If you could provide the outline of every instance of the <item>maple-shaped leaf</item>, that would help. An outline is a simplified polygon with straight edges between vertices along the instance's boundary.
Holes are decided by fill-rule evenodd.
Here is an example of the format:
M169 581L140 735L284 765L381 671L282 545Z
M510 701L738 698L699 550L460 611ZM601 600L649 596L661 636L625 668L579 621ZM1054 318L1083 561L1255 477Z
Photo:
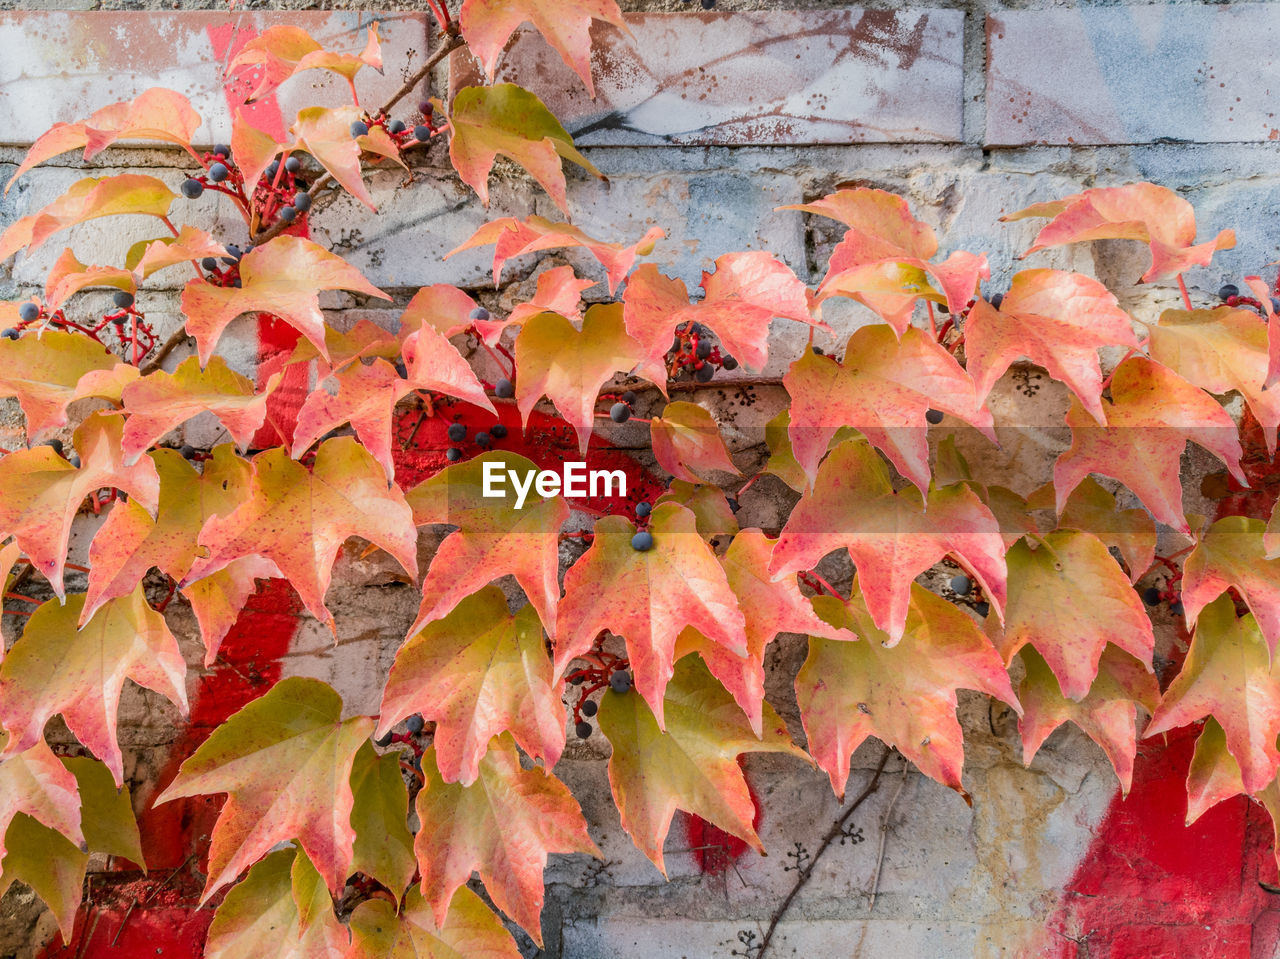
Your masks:
M507 328L522 325L538 314L549 311L567 318L576 327L581 327L583 318L579 306L582 292L595 285L595 281L578 278L573 268L568 265L547 270L537 276L535 294L529 301L519 303L504 320L475 321L475 327L485 342L491 346L496 345Z
M496 414L496 410L467 362L448 341L445 335L431 326L424 326L406 335L402 345L402 354L407 367L408 385L413 389L440 392Z
M545 628L554 635L559 597L559 531L571 512L562 496L543 497L527 486L525 498L516 492L509 476L530 477L539 469L534 463L516 454L491 451L444 469L406 494L417 525L446 524L459 527L442 541L423 580L421 608L409 634L452 610L462 599L502 576L513 575L537 612ZM486 470L502 479L501 484L485 482Z
M961 780L964 759L962 730L955 714L959 687L992 695L1020 711L1001 658L970 617L950 603L917 584L911 584L910 606L902 639L895 644L873 623L858 577L848 602L826 595L814 598L815 612L830 625L854 633L856 641L810 638L808 655L795 680L797 701L813 758L828 775L837 796L843 797L852 754L869 735L899 750L925 774L964 795Z
M338 549L351 536L360 536L389 552L412 578L417 576L416 537L411 511L398 487L388 485L382 468L353 437L338 437L320 445L311 471L289 458L286 450L276 447L256 456L249 498L229 514L210 518L200 533L199 543L209 549L209 556L198 561L179 586L184 588L194 581L223 569L239 558L256 555L272 562L293 586L313 616L334 628L333 616L323 604Z
M333 914L333 904L322 878L303 852L287 848L273 852L252 866L244 880L230 890L213 917L202 955L207 959L259 959L268 943L272 959L343 959L349 944L349 934Z
M132 101L123 101L105 106L80 123L57 123L35 141L5 187L6 194L16 180L30 169L66 151L84 147L84 160L88 160L119 139L146 139L164 141L189 148L191 140L202 121L185 96L173 90L156 87L145 90Z
M340 331L330 326L325 327L325 347L327 358L323 357L315 345L304 339L297 340L286 364L317 362L317 378L326 377L356 360L375 356L393 360L400 356L400 339L369 320L361 319L347 331Z
M1201 733L1197 740L1187 775L1187 809L1186 824L1190 825L1211 808L1221 802L1245 792L1240 765L1229 751L1225 731L1211 715L1205 722ZM1274 782L1264 792L1274 789Z
M421 891L432 910L437 927L445 925L453 894L477 871L492 901L542 946L540 918L544 895L543 872L550 852L600 854L588 834L580 808L567 787L546 769L523 769L513 739L506 733L491 743L479 766L479 777L470 785L445 783L436 766L435 748L428 748L422 758L424 784L415 801L420 825L414 845L422 878Z
M183 578L199 555L198 534L208 517L227 514L247 497L252 470L248 462L236 456L229 444L221 444L204 463L200 473L176 450L158 449L150 453L160 480L156 516L134 500L115 503L90 545L90 569L82 622L88 620L105 601L129 594L153 566L178 581Z
M16 815L32 816L46 827L64 835L76 847L85 842L81 821L81 804L76 777L53 753L41 735L25 750L7 755L0 762L0 860L6 852L5 836ZM8 737L0 733L0 740L8 750Z
M1108 645L1099 660L1097 675L1085 696L1077 702L1065 697L1053 672L1034 647L1024 647L1020 654L1026 672L1017 692L1024 711L1018 724L1023 744L1023 760L1028 766L1041 746L1053 731L1066 722L1074 723L1102 748L1116 772L1125 796L1129 792L1137 746L1137 706L1152 714L1159 699L1159 688L1154 676L1143 663L1114 646Z
M691 626L682 633L675 653L677 660L695 650L743 710L757 736L762 735L765 672L763 661L766 647L780 633L810 634L832 639L855 639L853 635L830 626L817 616L809 599L801 593L795 577L790 575L774 582L767 569L776 541L754 527L737 534L720 560L744 616L748 650L745 655L737 655L719 644L710 642Z
M689 482L673 478L667 490L654 503L675 502L687 508L694 513L699 533L708 540L721 536L734 536L740 529L734 512L723 490L714 485Z
M290 145L277 141L274 136L256 127L249 120L257 112L238 107L233 109L230 144L232 153L244 183L257 184L267 168L280 153Z
M1187 380L1213 394L1238 391L1262 428L1269 454L1275 454L1277 427L1280 423L1280 391L1268 388L1268 324L1253 311L1224 306L1213 310L1165 310L1156 324L1149 326L1151 357L1171 368Z
M950 354L925 333L912 327L899 337L889 328L878 324L861 328L849 338L842 364L808 350L790 367L782 380L791 398L789 433L795 458L812 482L830 441L841 427L855 427L888 456L897 469L923 491L928 490L929 476L926 414L930 408L949 413L973 425L994 441L993 420L990 411L977 399L971 379Z
M212 356L203 370L197 357L188 357L171 373L159 370L130 384L122 391L122 400L129 417L124 429L123 446L126 462L132 462L166 434L189 419L206 412L213 414L238 446L245 449L266 420L267 399L279 384L282 374L275 373L260 392L256 392L253 381L230 369L221 356Z
M118 788L110 773L103 764L87 757L64 759L60 762L50 754L53 763L62 766L79 792L79 806L82 813L83 839L78 828L69 835L25 813L18 813L3 834L8 849L0 842L0 896L15 881L26 883L46 904L57 920L64 943L71 942L75 917L81 904L83 887L91 851L142 862L140 839L128 787Z
M402 645L389 672L380 710L378 735L383 735L403 719L415 713L436 724L434 743L438 768L445 781L471 785L477 778L479 765L492 738L507 730L526 753L553 768L565 746L565 711L561 699L564 681L555 679L536 610L530 603L513 616L501 589L491 585L461 601L450 614L423 627Z
M83 378L96 371L109 372L122 365L117 357L98 342L86 336L63 331L45 331L39 335L28 334L15 339L0 339L0 395L17 398L27 419L27 435L34 438L67 424L66 409L69 404L88 395L80 385ZM92 381L86 381L86 388L92 388Z
M1212 715L1224 729L1228 751L1240 765L1244 785L1249 792L1259 792L1275 778L1280 761L1276 738L1280 733L1280 680L1276 664L1252 614L1237 618L1231 597L1223 595L1201 610L1189 652L1181 669L1166 691L1144 736L1149 737Z
M113 487L126 492L148 511L156 508L159 483L154 463L146 457L126 467L121 449L124 420L123 415L96 413L87 418L74 433L74 444L82 463L78 469L47 446L12 452L0 459L0 487L5 493L0 499L0 529L9 530L37 570L48 579L57 597L64 596L63 573L73 520L86 496L103 487Z
M504 83L483 87L466 87L455 94L450 115L450 158L462 181L473 188L486 208L489 202L488 183L489 174L498 155L503 155L525 168L544 188L567 216L566 183L561 166L562 158L573 162L597 177L604 177L574 146L572 139L559 122L534 94L514 84Z
M1117 549L1127 565L1130 581L1135 584L1149 569L1154 559L1157 542L1157 532L1154 519L1144 508L1118 509L1115 496L1090 477L1085 477L1070 494L1057 521L1058 528L1080 530L1094 534L1108 546ZM1052 483L1047 483L1026 500L1026 509L1055 508L1056 493Z
M222 642L236 623L249 597L255 593L258 579L284 578L273 562L257 555L248 555L232 561L223 569L186 584L180 591L191 606L200 628L201 638L205 648L205 666L211 666L217 657Z
M530 22L583 81L590 97L595 98L590 62L592 46L590 31L593 19L612 24L625 32L629 32L615 0L516 0L495 4L482 0L465 0L460 11L460 27L471 52L479 59L488 79L492 82L497 61L513 32L524 22Z
M1268 364L1263 388L1268 389L1280 379L1280 333L1277 333L1273 323L1276 313L1274 302L1271 295L1272 287L1258 276L1247 276L1243 279L1262 309L1262 317L1267 326L1267 338Z
M482 225L467 241L445 255L445 259L464 250L495 243L493 270L495 286L499 285L502 266L508 259L534 252L562 247L584 248L594 256L606 270L609 291L611 295L630 269L636 257L649 255L658 239L665 237L665 230L654 226L636 243L628 245L594 239L572 224L552 221L536 215L522 220L508 217L490 221Z
M355 831L351 871L363 873L383 884L397 896L401 895L411 882L416 866L413 850L413 837L408 828L409 795L401 770L399 752L378 755L367 741L360 747L354 759L351 774L353 801L351 824Z
M325 683L306 677L288 677L228 718L182 765L176 777L156 800L157 804L180 798L218 793L229 794L211 836L207 879L201 903L280 842L296 838L331 890L339 891L349 873L355 836L350 820L354 800L350 780L354 757L373 729L373 720L363 716L342 720L342 698Z
M763 736L753 731L744 713L697 656L686 656L679 661L665 692L665 730L640 695L605 690L599 705L599 725L613 748L607 773L623 826L636 845L665 876L664 843L677 808L697 816L764 852L754 826L756 808L738 760L745 753L772 752L804 757L804 752L793 744L784 723L770 705L763 704Z
M1100 401L1103 381L1096 350L1108 346L1138 347L1129 316L1106 287L1090 277L1059 270L1041 269L1016 273L999 309L979 298L964 323L967 370L973 378L979 396L986 397L1015 360L1023 356L1042 367L1073 391L1085 408L1100 422L1104 418Z
M177 237L166 237L144 242L136 262L130 262L131 257L126 259L126 266L145 278L163 269L208 257L224 257L228 255L225 247L205 231L189 225L183 225Z
M1077 484L1092 472L1117 478L1133 491L1158 520L1185 533L1190 531L1183 514L1180 460L1188 439L1219 457L1242 485L1248 485L1239 463L1242 452L1235 423L1214 398L1165 366L1142 357L1131 357L1115 368L1111 385L1112 400L1102 400L1106 426L1101 425L1074 399L1065 419L1072 431L1072 446L1056 460L1053 479L1059 515Z
M1136 183L1123 186L1091 189L1059 200L1037 204L1001 218L1006 221L1035 217L1053 217L1040 231L1023 257L1040 250L1068 243L1108 239L1129 239L1148 243L1152 259L1151 266L1142 277L1142 282L1148 283L1180 274L1193 266L1207 266L1215 251L1235 247L1235 236L1232 230L1222 230L1214 240L1197 245L1194 209L1190 203L1168 188L1149 183Z
M530 413L545 393L559 413L577 432L580 451L585 455L594 427L596 398L601 385L618 372L629 372L639 356L639 346L624 328L622 304L593 304L586 312L580 330L561 314L549 312L540 313L526 322L515 341L515 361L519 374L516 381L516 400L526 427Z
M438 926L430 906L416 888L408 893L400 910L384 899L369 899L357 906L348 920L354 941L343 959L519 959L521 953L497 916L468 888L459 888L451 900L443 924Z
M895 642L902 636L909 615L910 585L914 578L949 554L972 574L998 617L1004 608L1006 572L1003 541L997 520L974 492L963 484L932 490L926 500L912 487L894 491L885 465L867 443L848 440L835 448L819 469L812 493L802 498L792 512L773 551L770 572L773 577L815 568L824 555L845 547L857 569L871 619Z
M118 785L123 781L123 762L116 735L119 698L126 678L164 696L185 713L187 709L186 666L175 639L161 614L149 607L140 583L131 594L105 603L83 628L78 627L85 596L71 595L62 603L52 599L38 607L29 619L19 641L10 650L0 667L0 723L11 735L5 753L11 755L29 748L41 738L46 722L59 712L75 737L108 765Z
M1018 541L1008 552L1008 595L1003 630L988 620L988 626L1008 663L1022 647L1031 643L1050 666L1065 696L1078 702L1086 696L1097 672L1099 660L1109 643L1137 658L1150 670L1154 645L1152 625L1135 590L1105 544L1091 533L1075 530L1060 530L1037 538L1033 548L1030 538ZM1079 602L1082 596L1090 597L1087 603Z
M450 284L434 284L419 289L409 302L400 318L401 330L416 330L427 324L447 338L468 330L474 323L469 314L477 307L476 301L467 293Z
M694 403L678 401L669 404L664 408L661 416L653 418L650 423L651 444L654 456L660 466L677 479L699 484L702 480L694 471L720 471L740 475L727 450L717 424L709 411Z
M227 325L239 315L249 312L268 312L298 330L326 357L324 318L319 308L318 293L327 290L346 290L384 299L391 298L368 282L361 273L340 257L306 238L281 235L243 255L239 264L241 287L219 287L200 279L190 281L182 292L182 311L187 316L186 329L196 341L201 365L208 363L217 342Z
M46 307L52 310L60 307L73 295L85 289L96 287L106 287L125 291L131 294L135 293L137 279L131 270L113 267L88 266L80 262L71 249L67 248L62 253L46 277L45 290Z
M1263 541L1265 527L1263 521L1242 516L1224 516L1202 533L1194 549L1184 562L1181 595L1187 624L1194 625L1201 610L1232 587L1253 614L1269 649L1274 653L1280 640L1280 559L1268 559Z
M933 229L913 216L906 199L888 191L868 188L854 188L841 190L807 204L785 206L778 209L801 211L837 220L849 228L842 242L856 247L858 253L850 258L863 262L906 257L907 258L930 259L937 251L938 244Z
M164 182L152 176L140 174L123 174L115 176L82 179L76 182L61 196L37 212L23 217L12 223L0 237L0 261L25 248L30 254L54 234L73 225L97 218L116 215L145 215L162 218L167 215L173 200L177 197Z
M962 483L971 489L995 516L1006 549L1027 533L1039 533L1039 527L1030 512L1027 499L1006 487L981 483L974 478L966 460L957 448L954 435L947 435L938 443L933 482L938 488Z
M330 108L314 106L299 111L296 121L290 129L295 139L297 148L311 154L333 177L335 181L372 211L377 211L372 198L364 182L360 165L361 145L353 138L350 127L353 123L362 119L364 112L353 106Z
M677 638L687 626L695 626L703 636L740 656L748 653L744 617L722 567L697 530L694 513L675 503L664 503L653 508L648 528L654 542L648 551L632 548L635 527L623 516L606 516L595 523L593 545L565 574L565 596L560 603L555 655L556 675L563 675L570 661L588 651L602 629L624 637L637 689L663 726L663 694L674 669L673 654Z
M227 66L228 72L241 68L252 67L259 78L257 85L243 102L250 105L270 94L288 79L298 73L313 69L322 69L335 73L351 84L360 70L367 66L381 73L383 68L378 23L375 19L369 23L365 49L358 55L326 50L303 29L290 25L277 25L270 27L243 45Z

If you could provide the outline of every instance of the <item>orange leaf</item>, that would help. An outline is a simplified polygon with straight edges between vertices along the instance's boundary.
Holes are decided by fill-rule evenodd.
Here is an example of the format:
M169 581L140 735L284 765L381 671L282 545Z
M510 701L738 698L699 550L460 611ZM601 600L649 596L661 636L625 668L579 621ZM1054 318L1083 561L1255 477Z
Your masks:
M1181 596L1187 624L1194 625L1200 612L1210 601L1233 588L1253 614L1269 649L1273 654L1280 643L1280 559L1267 559L1264 547L1264 522L1242 516L1224 516L1202 533L1196 546L1184 563Z
M556 313L566 318L576 327L581 327L583 319L579 306L582 292L595 285L595 281L578 278L571 266L563 266L546 270L537 277L535 295L528 301L517 304L505 320L474 321L476 329L488 345L493 346L498 343L503 333L508 327L521 325L540 313L547 312Z
M357 107L349 106L330 109L316 106L300 110L290 131L296 139L296 147L309 153L332 175L337 183L376 213L376 208L363 180L360 163L361 147L352 136L350 128L352 123L363 118L363 113Z
M668 404L660 417L655 417L650 421L651 442L653 453L659 465L677 479L699 484L703 480L691 470L696 469L700 472L719 471L740 475L726 448L717 423L706 409L693 403L679 401Z
M47 306L51 309L58 309L74 294L84 289L97 286L104 286L132 293L136 293L136 277L131 271L113 267L87 266L78 260L71 249L67 248L63 251L46 278L45 295Z
M223 257L227 255L226 249L207 232L185 224L176 238L165 238L156 240L147 245L140 260L134 268L141 277L145 278L162 269L208 257Z
M117 357L99 343L83 335L60 331L47 331L39 334L27 334L15 340L0 338L0 395L17 398L27 419L27 435L32 438L67 424L66 407L74 401L94 393L89 391L99 383L84 379L94 372L109 374L122 365Z
M4 835L17 814L29 815L50 828L58 831L77 844L83 844L85 840L81 827L81 804L75 776L53 753L42 737L38 736L29 748L6 756L0 763L0 865L5 853Z
M469 315L476 307L476 301L462 290L447 284L436 284L419 289L410 301L401 317L402 329L416 330L424 325L429 325L447 338L468 330L474 324Z

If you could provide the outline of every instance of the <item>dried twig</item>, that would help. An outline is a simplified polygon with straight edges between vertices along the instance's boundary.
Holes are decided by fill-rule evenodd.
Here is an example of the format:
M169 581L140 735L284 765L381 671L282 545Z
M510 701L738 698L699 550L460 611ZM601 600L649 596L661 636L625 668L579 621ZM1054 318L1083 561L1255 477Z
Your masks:
M877 896L890 818L892 814L897 801L905 785L910 767L909 764L904 763L900 782L883 814L881 825L878 854L870 893L868 909L869 912L873 910Z

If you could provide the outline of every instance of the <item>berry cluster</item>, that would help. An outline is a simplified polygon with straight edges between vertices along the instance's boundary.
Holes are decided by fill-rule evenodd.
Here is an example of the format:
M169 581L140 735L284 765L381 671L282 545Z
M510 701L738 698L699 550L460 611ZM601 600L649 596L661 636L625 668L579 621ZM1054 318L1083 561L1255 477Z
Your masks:
M711 331L702 324L690 321L677 326L667 360L669 378L676 379L683 375L701 383L710 382L717 366L731 372L739 366L735 357L721 353L720 349L711 342Z
M981 617L985 618L990 612L989 603L981 597L981 592L977 590L971 579L966 574L958 574L950 579L949 586L959 599L963 601L968 601L976 596L977 600L973 604L974 611Z
M268 227L276 223L289 224L307 213L312 205L312 195L308 192L301 160L295 156L284 156L273 161L253 185L246 184L243 173L233 159L231 148L224 144L217 144L211 153L204 154L205 173L184 180L180 188L183 195L190 199L200 198L207 189L229 195L246 210L257 210L257 227Z
M1265 318L1267 314L1263 303L1256 298L1241 295L1238 286L1229 283L1222 285L1218 291L1218 298L1226 305L1231 307L1248 306L1258 311ZM1280 312L1280 297L1272 296L1269 301L1272 312ZM1277 282L1277 289L1280 289L1280 278Z
M494 440L504 439L508 434L508 428L500 422L494 424L487 430L476 432L471 438L471 442L482 450L486 449L493 445ZM465 443L468 438L468 431L465 424L455 421L448 426L446 434L451 443L460 444ZM450 446L446 451L446 457L451 464L462 459L463 451L457 446Z
M422 740L424 736L433 734L435 730L435 723L427 724L422 715L415 713L405 720L406 732L402 733L389 732L374 742L380 748L386 748L394 744L407 744L413 752L413 757L408 766L415 773L421 777L421 758L426 745Z
M587 720L598 713L598 703L588 697L607 687L614 693L621 695L628 693L633 686L628 660L605 651L599 638L588 659L591 664L573 671L566 678L571 685L581 687L578 699L573 708L575 731L579 738L586 739L591 736L593 729Z
M21 303L18 310L19 321L16 326L4 329L0 336L15 341L25 332L34 328L42 329L74 330L91 338L108 348L114 346L126 362L136 365L158 344L159 338L145 319L144 314L136 308L134 294L124 290L118 290L111 296L115 309L103 314L100 321L91 325L82 324L68 318L62 309L50 310L35 301Z
M375 117L366 117L351 124L350 133L353 138L368 135L372 128L380 126L399 149L419 143L424 143L443 129L444 124L435 122L434 107L430 100L424 99L418 103L418 110L422 117L422 121L411 128L403 120L393 119L381 114Z

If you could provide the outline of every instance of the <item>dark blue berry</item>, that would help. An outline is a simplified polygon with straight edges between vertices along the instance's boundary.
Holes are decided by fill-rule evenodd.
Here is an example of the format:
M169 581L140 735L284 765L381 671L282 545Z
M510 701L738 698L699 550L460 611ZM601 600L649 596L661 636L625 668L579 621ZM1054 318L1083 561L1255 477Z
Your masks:
M465 425L461 423L451 423L447 429L447 435L449 440L455 442L460 442L466 439L467 433L467 429Z
M406 128L406 124L402 121L397 119L392 121L388 124L387 129L390 134L398 134L403 132Z
M180 455L185 459L189 461L194 460L196 456L196 450L191 444L182 444L179 449Z
M10 328L6 328L0 335L7 339L16 340L20 337L20 333L16 329Z
M737 369L739 365L738 361L732 356L727 355L723 359L722 364L723 370L730 371Z
M375 744L380 748L385 748L391 745L393 738L393 733L389 732L375 741Z
M958 575L951 578L949 585L952 590L957 594L961 596L967 596L971 590L972 586L971 581L967 575Z
M678 352L681 348L681 341L679 337L674 337L671 346L668 351L673 353Z
M491 312L482 306L478 306L469 312L469 320L484 322L491 319Z
M226 159L230 159L232 154L231 147L225 144L216 144L213 149L213 153Z
M491 445L491 436L486 432L477 432L474 438L474 442L479 446L483 448Z
M642 501L635 507L635 515L639 518L647 517L652 511L652 507L650 503L646 501Z
M634 550L644 552L650 550L654 544L654 540L652 534L646 530L635 533L631 540L631 545Z
M201 265L204 270L212 272L218 268L218 262L216 258L212 257L204 257L201 261Z
M500 398L508 399L514 397L514 387L511 381L505 378L500 378L495 385L495 394Z
M630 690L632 683L632 679L630 673L624 670L619 670L612 673L609 680L611 690L616 693L621 694L625 694Z
M1170 614L1177 616L1182 616L1185 610L1181 601L1177 601L1169 605Z
M622 402L632 407L637 401L637 395L634 391L628 390L623 393L620 398Z
M291 156L285 160L285 168L288 173L297 173L301 168L301 162L297 157Z
M269 165L264 172L267 180L274 181L279 171L279 161L275 160Z
M1159 605L1162 600L1162 590L1158 587L1153 586L1145 589L1142 595L1144 602L1149 606L1154 606Z
M19 308L19 316L22 321L27 322L31 322L39 318L41 311L39 305L33 302L28 301L23 303Z
M406 719L406 727L409 733L413 735L418 735L422 733L425 725L423 717L419 714L415 713Z
M239 246L234 244L227 244L225 247L227 251L230 262L235 262L240 260L243 254Z
M58 455L63 455L64 447L60 440L56 438L52 438L43 442L38 445L48 447L54 450Z
M500 423L496 423L490 428L489 432L492 437L496 439L504 439L508 434L508 428L504 425Z
M223 163L217 162L210 166L208 173L208 178L215 183L225 180L229 174L229 170Z
M727 502L732 512L736 514L741 508L739 501L735 498L731 497L727 497Z
M1224 284L1218 291L1218 298L1225 301L1230 298L1239 296L1239 288L1234 284Z
M586 676L578 672L569 679L570 684L577 686L577 685L581 685L585 682Z
M631 416L631 412L629 407L626 403L620 402L613 404L610 410L610 417L612 421L619 424L627 422Z
M73 454L67 457L68 464L73 467L79 469L81 465L81 461L78 455Z
M582 721L575 724L575 734L581 739L588 739L592 733L592 727L589 723Z
M451 462L456 462L461 459L461 451L456 448L449 448L446 452L446 459Z
M116 307L123 309L131 307L135 303L135 298L133 294L124 290L120 290L113 294L113 302Z
M989 603L985 601L980 601L974 606L975 611L979 616L984 618L988 615L990 610Z
M184 180L180 187L181 194L189 199L195 199L201 196L204 191L204 186L200 181L193 178L189 178Z
M712 348L710 342L701 339L696 349L696 356L700 359L705 359L710 356Z
M705 364L694 372L694 378L697 382L704 383L708 382L714 377L715 368L709 364Z
M586 716L589 717L595 716L598 711L598 704L593 700L585 700L581 706L581 713Z
M430 128L424 125L416 125L413 129L413 135L415 139L420 142L425 142L429 140L431 135L431 131Z
M941 423L944 417L943 412L935 409L929 409L926 413L926 419L928 423L935 425Z
M281 208L278 215L281 221L288 223L293 221L297 215L297 210L294 206L288 205Z
M311 194L305 191L299 191L293 198L293 206L300 212L305 212L310 209L312 202Z
M1005 295L1001 293L996 293L988 301L992 307L999 309L1001 306Z
M350 126L350 135L354 138L367 135L369 131L369 126L362 121L354 121Z
M395 369L398 375L402 378L407 378L408 374L407 367L403 360L397 359L394 364Z

